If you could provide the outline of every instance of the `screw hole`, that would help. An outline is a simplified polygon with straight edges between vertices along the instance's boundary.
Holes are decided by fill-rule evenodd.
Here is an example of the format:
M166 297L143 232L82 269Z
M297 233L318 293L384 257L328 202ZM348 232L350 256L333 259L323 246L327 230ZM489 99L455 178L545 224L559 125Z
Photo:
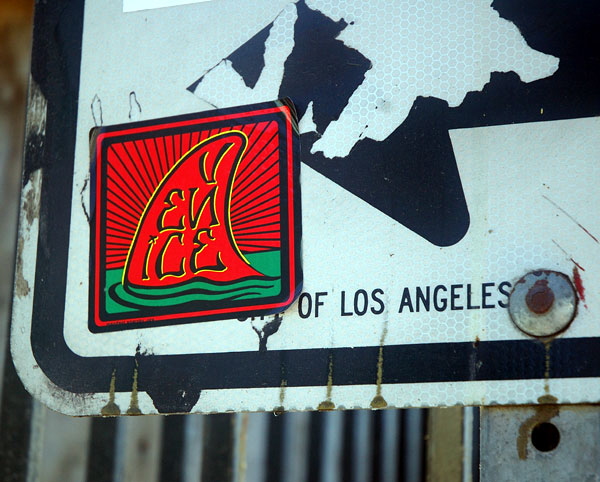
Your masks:
M555 449L559 445L560 439L560 433L557 427L551 423L545 422L537 425L533 428L531 435L531 440L534 447L541 452L549 452Z

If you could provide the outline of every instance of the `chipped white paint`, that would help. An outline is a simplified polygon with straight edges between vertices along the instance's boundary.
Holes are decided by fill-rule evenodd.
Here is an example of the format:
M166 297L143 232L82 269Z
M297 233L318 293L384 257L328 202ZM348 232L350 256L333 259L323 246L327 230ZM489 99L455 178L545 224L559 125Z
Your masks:
M46 129L46 122L47 102L42 92L36 82L30 76L29 85L29 90L27 104L27 114L25 130L28 136L33 135L37 135L44 136Z
M501 18L486 0L461 3L450 0L425 3L417 0L390 2L385 0L371 1L368 9L361 8L361 0L344 2L344 8L337 8L330 2L319 0L307 0L308 5L321 11L336 21L342 18L351 23L340 35L340 39L348 46L356 49L372 61L372 68L366 73L364 82L356 89L338 120L332 122L312 148L313 152L322 151L327 157L346 156L358 140L364 137L382 141L405 121L416 96L440 98L447 101L451 107L460 105L468 92L480 91L489 80L492 72L516 72L525 83L552 75L558 67L558 59L531 49L521 35L516 25ZM386 11L385 19L378 20L381 11Z
M403 123L417 97L434 97L445 100L452 107L460 105L468 92L481 91L489 81L492 72L516 72L524 82L530 82L550 76L558 69L558 59L529 48L515 24L502 19L486 0L464 3L446 0L426 3L414 0L391 2L384 0L370 1L367 8L362 0L329 1L323 0L307 0L307 5L336 21L344 21L348 24L337 38L372 62L364 80L353 93L338 119L332 121L312 147L311 152L322 152L329 158L346 156L359 140L366 138L382 141ZM247 87L228 61L222 61L203 76L195 91L198 97L218 106L240 105L277 97L280 83L273 80L280 78L283 66L291 50L288 45L293 36L296 6L290 3L275 19L266 44L265 66L255 88ZM311 125L301 125L301 132L311 132Z
M15 295L13 301L11 332L11 353L15 367L26 389L32 396L52 409L68 415L99 414L101 409L108 401L108 393L90 394L73 394L62 390L52 383L41 370L34 357L28 335L31 331L32 312L35 283L36 256L39 231L39 210L43 171L39 169L32 174L30 180L23 189L21 200L19 232L19 243L21 254L21 262L17 261L15 280ZM143 413L157 413L151 400L145 393L139 393L139 406ZM116 402L123 412L129 406L131 395L127 393L115 393ZM21 277L27 289L16 287ZM29 207L24 206L27 202Z
M265 66L255 86L251 88L246 85L242 77L233 69L230 61L225 59L221 61L206 74L194 93L200 98L220 107L236 105L244 105L278 98L279 90L284 74L284 63L294 47L294 27L297 17L297 12L294 4L290 4L284 8L274 20L266 42L264 58ZM222 93L222 97L213 95L216 91Z

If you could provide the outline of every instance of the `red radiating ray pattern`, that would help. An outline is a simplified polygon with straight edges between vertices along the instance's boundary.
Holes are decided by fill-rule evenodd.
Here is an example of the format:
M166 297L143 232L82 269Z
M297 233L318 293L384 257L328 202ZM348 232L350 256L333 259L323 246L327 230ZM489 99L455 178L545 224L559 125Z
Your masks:
M278 124L270 121L223 128L112 143L108 147L106 157L105 199L106 233L106 259L107 269L120 268L124 266L138 223L149 200L162 179L182 156L194 146L203 140L218 133L233 130L240 130L248 136L248 148L238 167L232 191L230 216L233 235L241 251L245 253L280 249L280 205Z

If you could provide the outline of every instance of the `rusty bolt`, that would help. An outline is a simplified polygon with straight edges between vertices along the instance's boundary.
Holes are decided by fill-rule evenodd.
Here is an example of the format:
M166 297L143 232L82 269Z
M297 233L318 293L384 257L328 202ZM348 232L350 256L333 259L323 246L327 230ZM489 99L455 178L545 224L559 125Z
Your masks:
M509 299L509 313L512 320L519 329L529 335L537 337L549 337L566 330L576 315L578 299L576 292L568 276L555 271L545 270L531 272L522 277L515 285Z
M553 291L548 285L548 280L545 279L536 281L534 285L529 289L525 300L528 308L533 312L537 314L542 314L547 312L551 308L555 298Z

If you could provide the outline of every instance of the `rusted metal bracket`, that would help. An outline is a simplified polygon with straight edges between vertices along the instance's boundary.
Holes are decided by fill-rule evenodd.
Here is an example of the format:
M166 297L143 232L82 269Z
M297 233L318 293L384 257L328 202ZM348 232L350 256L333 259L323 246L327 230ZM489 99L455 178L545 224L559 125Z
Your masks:
M600 469L600 406L541 404L536 406L492 407L481 408L480 454L480 480L499 482L505 481L590 480L597 480Z

